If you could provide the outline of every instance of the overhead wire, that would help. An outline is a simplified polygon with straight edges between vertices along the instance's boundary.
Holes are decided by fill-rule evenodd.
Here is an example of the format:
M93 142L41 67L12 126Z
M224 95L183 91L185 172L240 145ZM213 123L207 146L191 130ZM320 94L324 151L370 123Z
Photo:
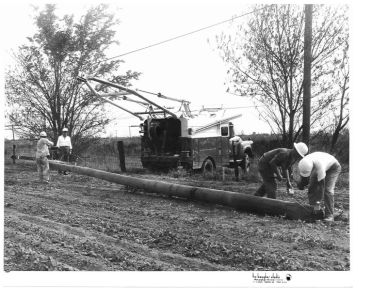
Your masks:
M130 51L122 54L107 58L95 63L97 65L103 62L114 59L118 58L147 49L166 43L185 37L194 34L223 24L243 17L251 14L255 12L255 10L252 10L252 11L233 17L223 21L194 30L165 40L152 44L136 49ZM258 107L256 106L246 106L244 107L229 107L219 109L221 110L227 110L232 109L247 108ZM197 110L192 110L195 111L201 111L201 109ZM120 119L124 119L122 118L117 118ZM13 59L15 59L14 56Z
M180 35L171 38L152 44L136 49L130 51L122 54L118 55L96 62L96 64L99 64L106 61L118 58L137 52L169 42L181 38L212 28L220 25L243 17L253 13L256 11L254 10L249 12L238 16L230 18L230 19L219 22L208 26L203 27L193 31Z

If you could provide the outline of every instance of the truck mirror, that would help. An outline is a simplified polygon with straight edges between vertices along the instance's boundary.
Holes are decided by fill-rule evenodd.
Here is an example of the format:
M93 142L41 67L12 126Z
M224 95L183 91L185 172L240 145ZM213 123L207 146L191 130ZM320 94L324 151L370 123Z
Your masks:
M229 128L227 127L221 127L221 136L229 136Z

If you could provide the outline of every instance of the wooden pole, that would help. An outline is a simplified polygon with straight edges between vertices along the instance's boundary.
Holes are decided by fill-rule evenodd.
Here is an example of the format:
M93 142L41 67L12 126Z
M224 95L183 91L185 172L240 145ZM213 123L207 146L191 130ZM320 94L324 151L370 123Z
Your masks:
M233 155L234 169L235 177L236 181L239 181L239 174L238 165L236 159L236 145L234 141L232 143L232 151Z
M13 153L12 157L13 161L13 164L15 164L16 154L16 149L15 140L14 129L14 125L12 125L13 142Z
M15 164L16 156L16 146L17 145L13 144L13 155L12 156L13 164Z
M171 196L226 206L240 210L262 214L281 215L291 219L301 219L310 220L318 218L313 215L313 206L302 206L295 202L273 199L246 194L220 190L182 185L178 184L173 184L156 180L143 179L89 168L71 165L56 161L49 160L50 168L65 171L71 171L71 172L93 177L138 189L144 190L148 192L163 194L171 197ZM35 162L30 160L23 160L22 163L35 164Z
M311 67L312 55L311 51L312 43L312 11L313 7L312 4L305 4L305 21L304 44L304 70L303 93L303 133L302 137L305 144L309 145L310 133L310 127L311 105Z
M125 159L125 154L123 141L118 141L117 144L119 156L120 166L120 168L122 172L126 172Z

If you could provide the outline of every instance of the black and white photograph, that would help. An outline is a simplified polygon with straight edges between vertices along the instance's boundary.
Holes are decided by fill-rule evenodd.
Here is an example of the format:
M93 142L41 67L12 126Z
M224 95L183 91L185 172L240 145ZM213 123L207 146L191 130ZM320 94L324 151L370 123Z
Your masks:
M351 117L350 18L351 4L331 3L203 2L51 2L3 2L2 56L3 64L3 159L4 191L3 270L4 276L32 271L36 274L100 274L126 274L139 277L146 271L152 276L199 276L205 271L222 276L234 272L245 275L234 284L252 287L286 287L311 274L331 274L332 284L338 287L349 287L349 281L336 280L352 271L350 236L350 123ZM317 281L297 286L320 286L325 284Z

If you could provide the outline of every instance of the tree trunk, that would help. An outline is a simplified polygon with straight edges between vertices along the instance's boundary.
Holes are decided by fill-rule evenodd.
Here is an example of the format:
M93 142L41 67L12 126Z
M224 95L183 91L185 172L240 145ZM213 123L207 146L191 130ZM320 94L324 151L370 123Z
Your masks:
M289 119L290 117L289 124L288 137L287 146L288 148L292 148L293 146L294 128L294 120L295 116L294 111L290 111Z

